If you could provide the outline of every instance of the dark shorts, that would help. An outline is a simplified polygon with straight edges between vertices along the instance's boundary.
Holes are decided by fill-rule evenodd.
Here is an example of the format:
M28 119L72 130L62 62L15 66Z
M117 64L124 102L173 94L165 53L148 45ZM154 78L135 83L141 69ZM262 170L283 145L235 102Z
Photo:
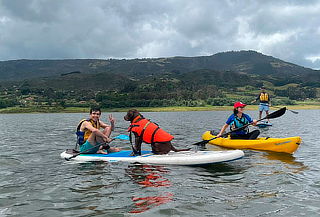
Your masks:
M231 139L243 139L248 140L257 139L258 135L259 137L260 132L259 130L255 130L251 132L246 134L231 134Z

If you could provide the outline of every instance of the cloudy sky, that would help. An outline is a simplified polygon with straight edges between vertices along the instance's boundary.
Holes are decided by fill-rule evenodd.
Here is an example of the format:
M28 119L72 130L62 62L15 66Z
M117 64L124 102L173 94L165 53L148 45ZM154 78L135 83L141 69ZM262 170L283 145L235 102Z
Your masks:
M296 0L171 0L26 0L0 0L0 60L25 59L53 59L76 58L132 58L155 57L189 56L210 55L220 52L235 50L254 50L300 65L320 70L320 0L310 0L306 1Z

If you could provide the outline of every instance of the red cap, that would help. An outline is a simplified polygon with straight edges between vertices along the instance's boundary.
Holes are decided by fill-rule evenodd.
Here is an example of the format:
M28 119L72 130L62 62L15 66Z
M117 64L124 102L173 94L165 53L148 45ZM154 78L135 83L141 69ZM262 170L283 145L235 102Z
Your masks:
M235 103L234 104L234 108L243 107L245 107L247 105L241 102L237 102Z

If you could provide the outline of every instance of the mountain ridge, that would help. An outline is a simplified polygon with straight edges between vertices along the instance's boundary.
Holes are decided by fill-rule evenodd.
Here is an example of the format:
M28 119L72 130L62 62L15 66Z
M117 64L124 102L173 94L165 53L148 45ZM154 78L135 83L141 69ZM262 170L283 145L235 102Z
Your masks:
M26 59L16 60L0 61L0 81L13 81L46 77L52 77L70 73L75 71L87 74L102 73L115 73L138 78L153 75L161 75L165 73L185 73L198 70L206 69L220 71L231 71L245 74L274 75L276 74L286 76L291 75L318 74L320 71L307 68L291 63L254 51L228 51L206 56L186 57L180 56L172 57L150 58L120 59L78 59L42 60L32 60Z

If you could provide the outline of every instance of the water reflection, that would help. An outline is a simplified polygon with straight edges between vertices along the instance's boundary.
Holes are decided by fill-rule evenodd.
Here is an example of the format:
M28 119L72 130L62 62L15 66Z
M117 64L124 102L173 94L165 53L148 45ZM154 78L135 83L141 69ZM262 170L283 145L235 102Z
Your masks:
M295 157L293 155L284 153L268 152L267 152L262 155L262 156L266 158L268 160L276 161L280 161L286 165L289 166L294 166L294 168L290 167L287 168L294 170L292 172L298 173L303 171L309 169L308 166L305 165L301 162L297 161Z
M299 164L303 164L301 163L296 161L296 159L293 155L284 153L268 152L266 152L262 155L269 160L277 160L287 164L294 164L298 165Z
M136 183L140 186L144 188L158 188L169 187L173 184L165 177L162 175L169 173L168 169L162 166L152 165L144 165L136 164L134 165L130 165L126 171L127 175ZM162 188L160 191L156 191L156 195L148 196L132 196L133 206L129 213L141 213L163 204L167 203L173 200L174 194L170 192L163 192Z

